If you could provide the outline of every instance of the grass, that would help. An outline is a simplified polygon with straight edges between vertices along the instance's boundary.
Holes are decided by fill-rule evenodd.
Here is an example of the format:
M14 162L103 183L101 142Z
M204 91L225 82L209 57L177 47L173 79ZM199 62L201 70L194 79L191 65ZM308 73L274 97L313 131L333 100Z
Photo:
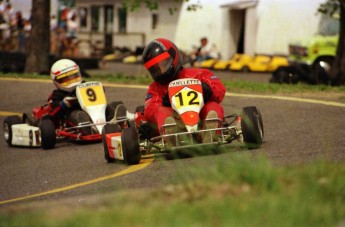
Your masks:
M317 161L305 165L295 166L273 167L267 159L261 155L255 157L241 153L230 153L230 159L219 156L214 163L209 163L209 160L201 160L188 168L182 168L182 163L176 159L177 170L175 181L171 184L156 189L144 190L132 190L103 195L93 203L79 205L64 203L51 204L43 206L29 206L24 209L0 212L0 226L341 226L345 220L345 164L325 161Z

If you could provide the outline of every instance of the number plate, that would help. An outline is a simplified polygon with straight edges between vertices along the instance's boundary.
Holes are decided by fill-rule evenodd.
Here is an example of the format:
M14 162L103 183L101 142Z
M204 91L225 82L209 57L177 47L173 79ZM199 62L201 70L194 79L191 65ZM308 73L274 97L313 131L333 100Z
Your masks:
M169 96L171 103L172 108L179 114L182 120L186 127L187 131L193 131L197 130L199 119L199 113L204 105L202 89L201 82L196 79L181 79L173 81L169 84Z
M201 82L196 79L182 79L171 82L169 85L169 96L172 106L172 108L180 114L181 114L187 111L194 111L199 112L201 108L202 108L204 104L203 99Z
M89 106L103 105L107 103L102 84L99 82L88 82L78 85L78 86L76 91L79 102L82 107Z

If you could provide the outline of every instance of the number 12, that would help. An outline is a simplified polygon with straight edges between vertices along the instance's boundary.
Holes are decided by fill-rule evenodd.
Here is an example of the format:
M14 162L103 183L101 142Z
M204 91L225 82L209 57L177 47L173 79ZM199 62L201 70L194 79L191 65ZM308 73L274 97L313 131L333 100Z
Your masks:
M201 102L195 100L199 97L198 96L197 92L193 91L189 91L187 94L188 98L189 96L193 96L192 97L189 101L188 105L199 105L200 103ZM184 105L183 99L182 92L179 93L174 96L178 98L179 98L179 102L181 106L185 106Z

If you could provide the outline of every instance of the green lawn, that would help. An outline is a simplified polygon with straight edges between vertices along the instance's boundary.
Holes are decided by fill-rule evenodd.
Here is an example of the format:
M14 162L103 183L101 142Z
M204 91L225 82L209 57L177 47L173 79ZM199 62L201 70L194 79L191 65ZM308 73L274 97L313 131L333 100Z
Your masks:
M73 204L66 202L44 202L22 205L20 209L0 210L0 226L343 226L345 221L345 164L318 160L308 164L295 166L273 167L266 158L260 155L254 158L246 153L234 152L229 159L225 160L220 157L213 163L199 161L197 165L176 173L176 180L170 184L155 189L119 191L109 194L99 195L89 203ZM176 159L177 167L180 161Z

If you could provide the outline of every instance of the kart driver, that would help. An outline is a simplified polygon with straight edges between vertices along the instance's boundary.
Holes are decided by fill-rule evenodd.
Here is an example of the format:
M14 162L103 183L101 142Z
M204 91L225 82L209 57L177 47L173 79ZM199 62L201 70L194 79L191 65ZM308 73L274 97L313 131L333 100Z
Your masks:
M51 70L51 77L54 84L56 88L50 95L48 99L49 110L49 114L55 125L57 127L59 126L61 121L65 120L67 116L68 122L72 125L78 125L79 122L86 122L90 120L87 114L83 111L81 109L76 97L75 90L77 86L83 82L82 76L80 72L79 66L73 61L69 59L62 59L57 61L52 65Z
M56 88L50 95L48 99L48 104L49 108L48 115L53 121L56 128L60 126L60 122L65 122L67 118L68 126L76 126L81 123L86 122L92 122L88 114L82 110L77 99L76 94L76 87L80 84L84 82L81 75L79 67L75 62L69 59L61 59L54 63L50 71L50 75ZM121 103L115 107L110 104L108 104L105 111L106 121L114 120L112 119L116 118L117 120L126 117L127 110L125 106ZM82 133L88 135L93 133L92 127L84 127L80 129Z
M60 126L60 122L65 122L67 119L68 126L76 126L80 123L91 122L90 118L86 112L82 111L76 96L76 88L79 84L83 83L82 75L81 75L79 66L73 61L69 59L61 59L54 63L51 68L51 77L54 84L56 88L51 94L48 99L49 112L49 116L53 121L56 128ZM107 105L106 112L106 120L109 121L115 117L118 119L126 115L126 109L123 104L119 104L115 109L111 105ZM92 128L88 127L83 127L80 131L84 134L93 134Z
M194 68L183 68L182 63L182 55L174 43L166 39L158 38L149 43L144 50L143 55L143 62L145 67L149 72L154 81L149 86L145 101L144 115L147 121L156 125L160 133L170 134L176 132L177 127L169 128L165 127L165 133L162 126L166 124L175 125L177 120L171 107L168 95L168 86L171 81L184 78L190 78L199 79L202 84L204 100L204 105L200 112L200 117L203 129L220 127L219 122L223 119L224 113L223 107L220 104L225 95L226 89L219 79L210 71L206 69ZM203 142L210 142L211 138L211 134L207 133L203 137ZM220 119L215 121L205 121L205 119Z

